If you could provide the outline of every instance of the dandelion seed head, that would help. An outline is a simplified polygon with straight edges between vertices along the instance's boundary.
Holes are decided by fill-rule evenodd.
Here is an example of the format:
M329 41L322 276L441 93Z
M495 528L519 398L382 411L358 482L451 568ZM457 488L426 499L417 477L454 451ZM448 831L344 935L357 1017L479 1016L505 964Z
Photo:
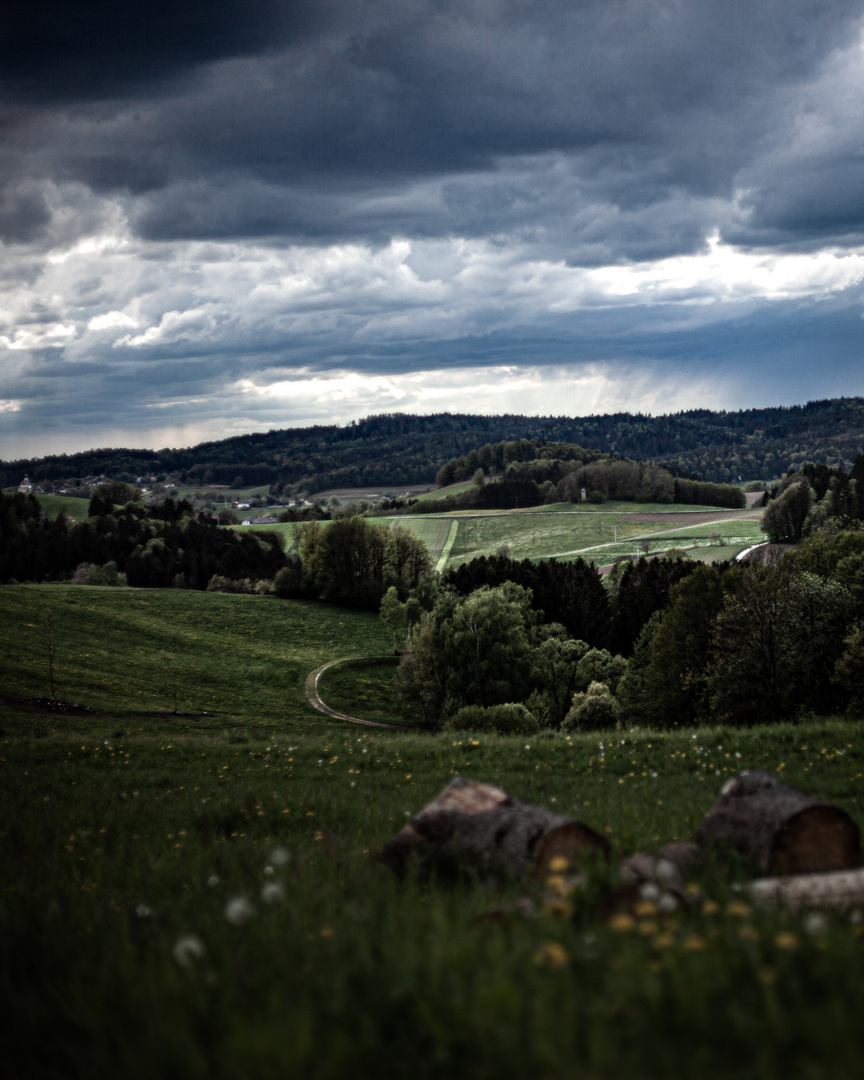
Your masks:
M234 925L238 926L243 925L249 921L255 914L253 906L246 898L241 896L230 899L226 905L225 910L225 916L228 921Z
M268 864L264 869L264 874L268 876L272 876L274 874L274 870L273 866Z
M267 882L262 889L261 895L264 902L270 904L279 903L285 901L285 893L284 886L279 882Z
M173 950L173 955L176 962L183 967L187 967L204 958L206 954L204 946L200 939L195 935L189 934L181 937L176 943Z
M148 918L152 913L152 909L145 903L140 903L136 906L135 911L136 915L140 918Z
M208 878L207 884L211 887L213 887L219 884L219 878L215 873Z
M284 867L290 862L290 852L282 847L277 847L272 852L270 856L270 863L276 867Z

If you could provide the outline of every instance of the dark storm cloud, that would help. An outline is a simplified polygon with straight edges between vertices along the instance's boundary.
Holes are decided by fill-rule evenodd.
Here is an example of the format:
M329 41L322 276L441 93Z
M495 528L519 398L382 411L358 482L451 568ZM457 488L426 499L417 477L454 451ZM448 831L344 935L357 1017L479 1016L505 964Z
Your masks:
M316 25L315 4L277 0L143 0L126 4L113 0L7 0L3 10L3 33L0 37L0 82L16 99L45 104L100 99L157 85L199 64L228 56L251 54L283 44Z
M788 96L817 76L828 54L851 39L861 5L853 1L769 0L721 4L627 0L504 2L283 3L228 0L206 5L152 2L126 7L97 2L72 6L58 1L38 25L30 7L16 8L22 43L6 64L13 129L5 174L77 181L95 191L131 199L129 210L141 235L155 239L280 236L299 241L351 237L381 242L393 235L477 235L516 231L579 261L603 235L594 257L648 257L652 251L693 250L711 226L728 224L719 208L694 210L694 200L730 200L742 170L751 170L750 229L828 234L857 222L861 209L853 195L828 214L790 190L788 161L774 173L759 158L785 122ZM831 184L842 165L828 146L813 183ZM38 103L19 113L12 102L22 90Z

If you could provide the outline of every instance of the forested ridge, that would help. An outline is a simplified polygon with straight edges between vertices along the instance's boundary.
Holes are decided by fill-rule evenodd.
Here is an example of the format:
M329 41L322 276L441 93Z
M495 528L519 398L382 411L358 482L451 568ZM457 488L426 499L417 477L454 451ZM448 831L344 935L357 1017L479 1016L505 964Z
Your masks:
M276 430L207 442L189 448L160 450L108 449L0 463L0 486L17 485L26 473L34 481L103 474L133 483L141 476L166 474L190 484L266 484L317 491L335 487L384 486L431 483L442 466L487 443L524 440L547 440L578 444L594 451L660 464L677 474L714 482L776 478L808 461L849 469L858 453L864 452L864 398L837 398L788 407L727 411L693 410L660 416L623 413L574 418L558 417L381 414L347 424Z

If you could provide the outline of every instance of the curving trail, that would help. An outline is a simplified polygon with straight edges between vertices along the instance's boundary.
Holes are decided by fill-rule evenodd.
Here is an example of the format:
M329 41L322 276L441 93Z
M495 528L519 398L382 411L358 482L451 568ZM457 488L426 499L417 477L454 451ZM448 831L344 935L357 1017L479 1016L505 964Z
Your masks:
M329 661L310 672L306 679L304 688L307 699L314 708L332 718L364 726L399 731L408 731L415 729L408 725L396 725L364 719L345 714L331 708L321 699L318 689L318 681L325 670L348 659L359 659L355 658L341 658Z

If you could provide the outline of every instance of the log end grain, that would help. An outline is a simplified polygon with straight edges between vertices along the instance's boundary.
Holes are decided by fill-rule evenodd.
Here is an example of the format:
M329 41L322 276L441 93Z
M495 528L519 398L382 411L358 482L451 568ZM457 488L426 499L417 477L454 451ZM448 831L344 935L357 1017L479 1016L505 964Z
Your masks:
M861 865L860 833L857 826L844 811L831 805L823 804L807 808L794 815L776 833L769 861L769 873L783 875L846 870Z

